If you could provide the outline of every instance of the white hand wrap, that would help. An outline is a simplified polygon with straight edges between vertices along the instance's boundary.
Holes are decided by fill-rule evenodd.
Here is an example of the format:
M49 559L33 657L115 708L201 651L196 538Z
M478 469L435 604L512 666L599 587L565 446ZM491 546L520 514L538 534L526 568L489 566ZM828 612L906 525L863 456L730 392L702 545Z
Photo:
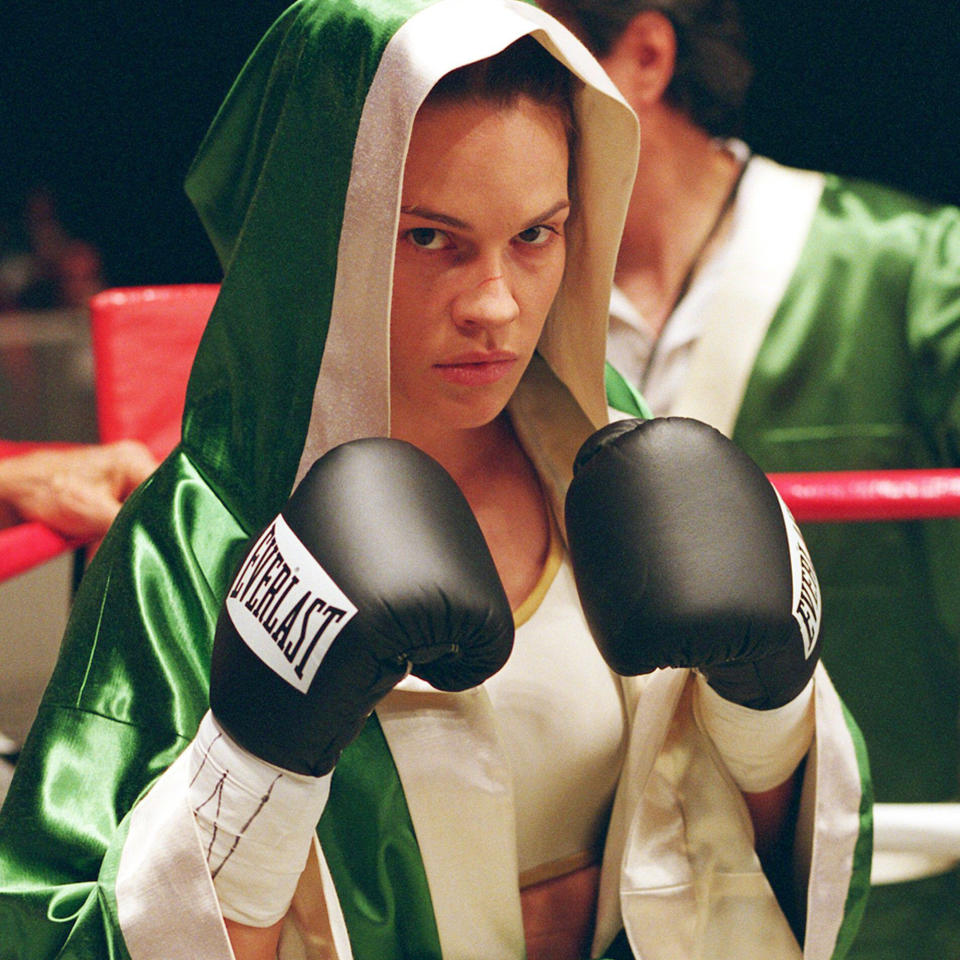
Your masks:
M313 777L293 773L263 761L239 746L222 731L208 710L191 745L189 801L194 814L224 918L257 927L270 926L286 914L307 858L315 829L329 794L331 775Z
M694 700L694 715L698 725L712 740L739 788L744 792L757 793L771 789L786 781L806 754L812 742L815 726L812 679L795 699L778 708L769 710L756 710L726 700L710 687L705 677L697 673Z

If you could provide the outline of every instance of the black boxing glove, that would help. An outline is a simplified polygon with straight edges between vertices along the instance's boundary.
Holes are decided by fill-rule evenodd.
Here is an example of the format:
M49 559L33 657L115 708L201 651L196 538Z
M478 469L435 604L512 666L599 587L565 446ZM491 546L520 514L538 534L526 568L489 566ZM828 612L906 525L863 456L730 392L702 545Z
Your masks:
M217 722L234 741L257 757L290 771L319 777L334 766L343 748L356 737L374 706L409 670L443 691L458 691L477 685L501 668L511 653L514 627L511 609L478 523L457 485L438 463L408 443L387 439L363 439L332 449L313 465L277 518L260 534L240 564L217 623L211 666L210 707Z
M792 701L810 681L820 653L820 592L809 555L796 523L763 472L743 451L711 426L685 418L616 421L591 436L578 453L565 507L568 541L578 590L588 623L602 655L613 670L622 675L645 674L663 666L697 668L724 699L755 709L770 710Z

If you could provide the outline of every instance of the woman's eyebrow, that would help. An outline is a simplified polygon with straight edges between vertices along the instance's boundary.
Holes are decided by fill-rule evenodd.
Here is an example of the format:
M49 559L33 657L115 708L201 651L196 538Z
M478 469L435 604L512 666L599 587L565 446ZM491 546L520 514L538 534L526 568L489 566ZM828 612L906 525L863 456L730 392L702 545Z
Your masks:
M530 220L526 229L528 229L550 219L560 212L570 208L570 201L565 198L558 201L545 211Z
M468 230L472 229L469 223L443 213L418 205L400 207L401 213L410 215L459 229ZM569 201L565 198L558 201L545 211L530 219L525 229L536 225L551 218L561 211L570 207Z
M459 229L471 229L469 224L454 217L420 206L400 206L401 213L412 215Z

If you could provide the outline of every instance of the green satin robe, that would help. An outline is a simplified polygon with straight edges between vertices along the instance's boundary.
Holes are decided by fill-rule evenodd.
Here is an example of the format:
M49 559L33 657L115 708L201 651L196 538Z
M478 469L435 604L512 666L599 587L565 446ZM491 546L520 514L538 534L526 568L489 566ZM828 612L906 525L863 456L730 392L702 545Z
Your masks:
M960 209L931 206L878 186L829 175L800 259L758 354L732 436L768 472L960 466ZM960 798L960 519L904 523L814 524L803 527L824 593L824 659L838 690L864 732L878 801L927 802ZM857 960L937 960L960 955L960 870L945 877L872 888L865 918L851 956Z

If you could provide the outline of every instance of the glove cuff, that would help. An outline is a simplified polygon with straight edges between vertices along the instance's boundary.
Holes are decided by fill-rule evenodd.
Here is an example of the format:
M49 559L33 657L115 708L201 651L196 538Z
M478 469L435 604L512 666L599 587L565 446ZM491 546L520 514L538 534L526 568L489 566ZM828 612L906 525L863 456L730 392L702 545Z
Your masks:
M810 748L815 728L812 678L795 698L784 705L771 710L755 710L727 700L714 690L703 675L697 673L693 705L695 719L699 727L710 737L739 788L744 792L757 793L772 789L787 780Z
M190 746L190 778L188 796L224 918L257 927L270 926L286 914L307 859L314 832L329 795L331 775L315 777L294 773L262 760L239 746L225 733L208 710Z

